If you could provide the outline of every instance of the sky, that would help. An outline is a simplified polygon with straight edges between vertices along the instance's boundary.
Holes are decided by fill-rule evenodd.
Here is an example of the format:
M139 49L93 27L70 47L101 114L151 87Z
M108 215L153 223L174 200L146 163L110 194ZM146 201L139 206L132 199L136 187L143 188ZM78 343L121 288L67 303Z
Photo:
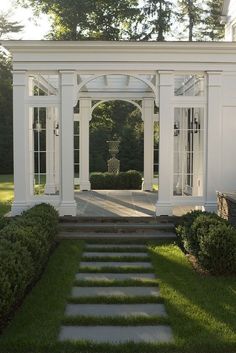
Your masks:
M48 16L44 15L41 15L40 18L37 18L37 23L35 23L35 18L33 21L33 13L31 9L25 9L16 4L14 0L0 0L0 13L5 13L10 12L9 19L13 20L18 22L26 28L18 34L11 34L9 39L15 39L36 40L43 39L44 36L49 32L50 28L50 22Z

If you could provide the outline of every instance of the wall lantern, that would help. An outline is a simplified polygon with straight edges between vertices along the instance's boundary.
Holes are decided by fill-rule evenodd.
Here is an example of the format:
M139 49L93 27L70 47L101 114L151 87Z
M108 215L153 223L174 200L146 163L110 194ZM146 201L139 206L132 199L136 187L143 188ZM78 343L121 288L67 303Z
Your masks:
M55 136L59 136L59 124L57 121L55 124L54 132Z
M198 133L200 129L201 125L200 127L199 115L197 112L194 117L194 128L193 126L194 133Z
M179 123L177 120L175 123L174 121L174 136L179 136L180 132Z

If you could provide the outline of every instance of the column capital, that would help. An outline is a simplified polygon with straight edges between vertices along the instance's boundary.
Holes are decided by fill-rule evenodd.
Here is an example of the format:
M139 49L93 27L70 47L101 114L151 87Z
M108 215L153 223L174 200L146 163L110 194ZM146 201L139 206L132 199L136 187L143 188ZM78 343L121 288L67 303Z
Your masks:
M208 87L218 87L222 85L222 71L207 71L208 79Z
M27 82L26 77L27 79L26 72L26 71L17 70L13 70L12 72L13 76L13 86L26 86Z
M67 70L69 71L64 70L63 71L59 71L59 72L61 76L61 85L64 86L75 86L76 80L76 76L75 71Z

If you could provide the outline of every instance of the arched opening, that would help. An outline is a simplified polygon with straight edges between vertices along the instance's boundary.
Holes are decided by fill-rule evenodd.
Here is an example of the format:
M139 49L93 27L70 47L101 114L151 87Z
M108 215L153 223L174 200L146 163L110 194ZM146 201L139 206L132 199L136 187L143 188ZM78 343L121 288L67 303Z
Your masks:
M143 176L144 160L144 125L142 119L141 108L137 102L128 102L124 100L110 100L97 103L92 113L92 118L90 122L90 173L97 172L108 172L108 166L107 162L110 158L107 141L118 140L120 141L119 150L117 157L120 162L120 171L125 172L129 170L138 170Z

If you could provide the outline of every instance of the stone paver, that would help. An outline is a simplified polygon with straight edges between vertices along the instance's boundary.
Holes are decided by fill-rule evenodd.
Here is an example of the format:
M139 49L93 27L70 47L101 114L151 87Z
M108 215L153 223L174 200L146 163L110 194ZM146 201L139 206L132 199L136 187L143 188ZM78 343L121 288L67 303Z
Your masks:
M102 317L130 317L134 316L149 317L156 316L165 317L167 316L165 308L163 304L67 304L65 314L67 316L79 316Z
M128 326L130 327L119 326L63 326L60 331L59 340L62 341L70 340L74 341L81 340L87 340L98 343L124 343L129 342L142 343L168 343L173 341L173 336L171 328L169 326L159 325L157 326Z
M80 268L82 269L88 267L95 267L100 269L104 267L115 268L122 268L126 267L135 268L137 267L142 268L152 268L152 264L148 262L108 262L110 261L104 262L98 262L82 261L80 264Z
M115 248L124 249L143 249L143 250L147 249L146 245L140 245L120 244L86 244L85 248L88 249L111 249Z
M141 280L156 279L155 274L151 273L143 273L145 274L139 273L77 273L76 275L76 279L79 280L98 281L121 280Z
M136 297L145 296L151 296L158 297L159 295L159 289L155 287L73 287L71 296L74 298L87 297L87 298L91 297L102 296L106 297L119 296L125 297L128 296Z
M84 258L89 257L97 257L95 258L104 257L108 257L106 258L113 257L134 257L147 258L150 256L146 253L138 253L122 252L113 252L109 253L105 252L84 252L83 255Z

